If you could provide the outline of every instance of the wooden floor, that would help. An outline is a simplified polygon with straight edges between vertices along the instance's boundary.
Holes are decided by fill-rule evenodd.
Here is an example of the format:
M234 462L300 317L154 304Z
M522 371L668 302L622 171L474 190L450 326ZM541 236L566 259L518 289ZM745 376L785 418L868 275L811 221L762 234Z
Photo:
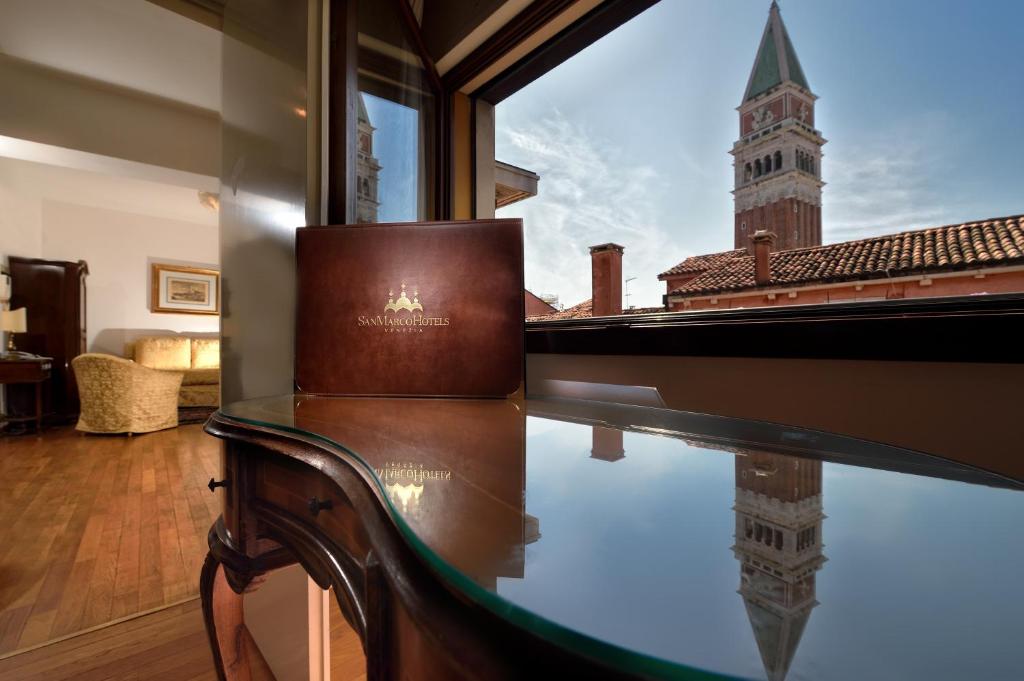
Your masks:
M198 594L198 578L206 550L206 534L219 513L218 498L205 487L210 477L219 477L219 441L203 433L200 425L185 425L174 429L130 437L80 435L70 427L46 431L41 435L0 437L0 656L135 614L182 601Z
M198 599L157 612L58 642L0 661L0 681L107 681L216 681ZM358 637L342 618L336 603L332 598L331 624L331 681L365 681L365 662Z
M82 436L71 428L49 430L38 436L0 437L0 659L0 681L123 680L216 680L198 599L198 577L206 552L206 533L219 513L218 499L205 486L210 477L220 477L219 441L203 433L200 425L190 425L138 436ZM331 681L365 681L365 660L358 637L343 619L332 596L331 625Z
M165 679L169 681L217 681L198 599L29 651L0 661L0 681L88 681L113 680L136 681Z
M331 604L330 619L330 681L366 681L366 660L359 637L343 618L336 599L332 591L330 600Z

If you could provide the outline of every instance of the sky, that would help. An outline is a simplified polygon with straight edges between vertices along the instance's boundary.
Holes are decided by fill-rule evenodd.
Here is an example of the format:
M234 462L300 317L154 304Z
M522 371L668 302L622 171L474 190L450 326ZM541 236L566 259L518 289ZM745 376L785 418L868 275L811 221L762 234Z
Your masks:
M418 115L415 109L366 93L361 93L367 112L368 119L379 132L373 136L374 154L381 164L379 173L378 196L379 204L377 218L379 222L393 222L414 221L423 217L419 214L417 189L420 184L417 165L419 156L409 154L407 150L419 148Z
M523 217L526 236L526 285L535 294L557 294L566 308L590 297L589 246L612 241L625 246L623 269L634 306L659 306L665 285L656 276L688 256L733 248L732 157L727 153L739 134L737 112L768 14L769 0L664 0L498 105L496 112L496 158L539 173L539 195L499 211L499 217ZM1024 116L1024 64L1018 30L1024 22L1024 2L944 0L782 0L781 14L817 102L816 125L826 139L823 163L823 241L829 243L906 230L1024 213Z

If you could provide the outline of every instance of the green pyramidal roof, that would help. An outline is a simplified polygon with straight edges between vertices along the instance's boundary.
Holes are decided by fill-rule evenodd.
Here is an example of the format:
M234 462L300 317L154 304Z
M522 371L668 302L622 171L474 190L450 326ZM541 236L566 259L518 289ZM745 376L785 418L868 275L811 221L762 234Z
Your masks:
M805 89L810 89L780 15L778 5L773 0L768 19L744 96L744 102L749 100L787 81L792 82Z

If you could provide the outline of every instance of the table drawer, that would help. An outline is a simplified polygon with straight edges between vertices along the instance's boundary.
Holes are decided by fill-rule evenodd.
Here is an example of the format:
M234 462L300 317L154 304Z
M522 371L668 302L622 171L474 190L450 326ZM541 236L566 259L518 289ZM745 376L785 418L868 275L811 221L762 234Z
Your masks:
M21 361L0 361L0 383L40 382L50 376L51 362Z
M256 465L253 477L252 495L290 513L322 531L333 541L354 556L363 557L369 550L370 544L350 502L343 492L328 476L313 468L292 460L278 460L262 459ZM314 513L311 503L318 503L319 511Z

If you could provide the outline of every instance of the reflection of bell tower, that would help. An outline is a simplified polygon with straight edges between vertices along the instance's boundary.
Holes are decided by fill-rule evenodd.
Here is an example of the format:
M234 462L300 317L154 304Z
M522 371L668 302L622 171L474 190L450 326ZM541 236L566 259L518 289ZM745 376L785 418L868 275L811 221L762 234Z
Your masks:
M357 171L356 175L357 209L357 223L374 223L378 221L378 178L381 167L378 161L373 155L373 135L375 128L370 124L362 93L360 93L358 100L359 106L357 126Z
M782 681L786 676L812 609L818 604L815 598L815 574L826 560L822 553L822 462L749 450L744 454L737 455L735 467L736 496L734 509L736 522L734 554L740 562L741 580L738 593L742 596L769 681Z

